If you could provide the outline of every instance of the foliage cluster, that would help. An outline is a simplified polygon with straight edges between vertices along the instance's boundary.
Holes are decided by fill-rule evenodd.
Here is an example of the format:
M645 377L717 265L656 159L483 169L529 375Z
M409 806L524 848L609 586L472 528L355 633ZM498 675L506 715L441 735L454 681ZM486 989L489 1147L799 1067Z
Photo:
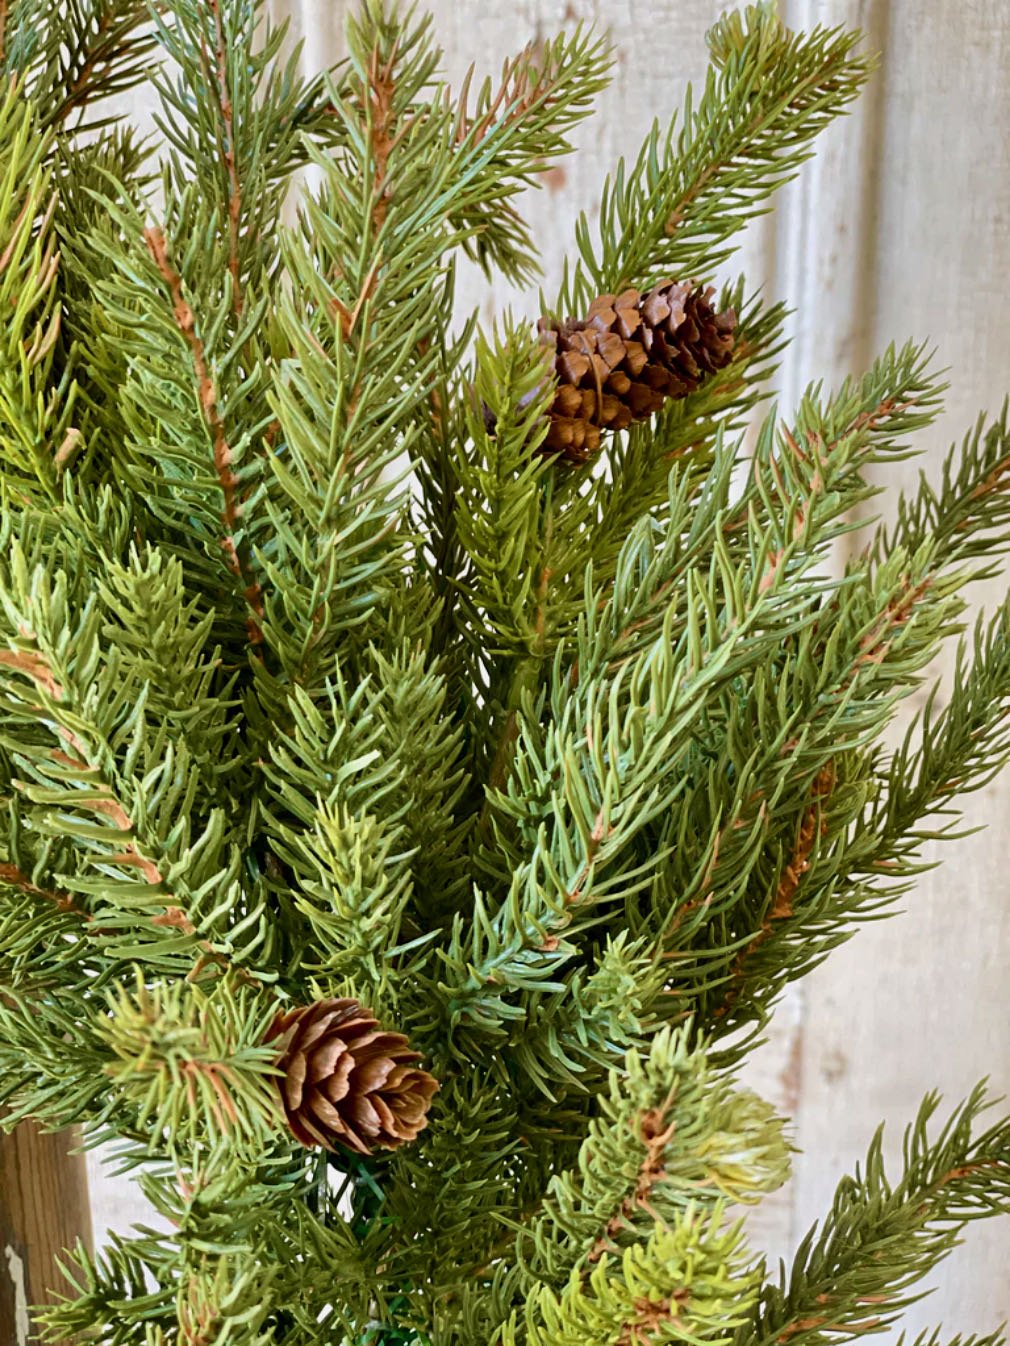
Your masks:
M780 1277L748 1248L737 1208L778 1188L789 1171L789 1138L770 1108L732 1079L782 989L911 885L926 841L956 828L955 796L984 784L1010 755L1010 603L965 641L951 697L927 709L892 753L881 736L945 640L958 638L970 580L996 573L1010 537L1010 424L981 421L884 530L873 521L874 482L937 412L939 386L917 346L894 349L833 393L815 386L787 418L761 405L781 342L782 310L731 284L741 334L732 364L581 469L539 453L551 390L528 318L489 332L450 318L459 266L526 281L536 274L536 246L516 199L562 153L607 80L605 40L581 28L521 53L479 88L448 89L428 21L369 0L349 25L347 62L312 79L253 0L18 0L0 9L0 503L0 1093L8 1126L27 1116L108 1141L175 1232L140 1230L69 1267L76 1288L48 1317L48 1335L120 1346L394 1346L622 1346L676 1341L821 1346L891 1323L967 1221L1010 1205L1010 1123L980 1127L981 1091L937 1128L931 1097L907 1132L901 1173L885 1175L879 1139ZM598 223L578 221L572 262L545 311L578 314L597 293L712 273L870 73L853 33L790 33L763 4L717 23L703 89L605 184ZM265 1032L279 1007L347 994L411 1039L442 1086L419 1142L369 1159L304 1150L284 1129ZM104 99L145 79L158 90L158 150L112 117ZM827 551L844 535L850 561L832 576Z

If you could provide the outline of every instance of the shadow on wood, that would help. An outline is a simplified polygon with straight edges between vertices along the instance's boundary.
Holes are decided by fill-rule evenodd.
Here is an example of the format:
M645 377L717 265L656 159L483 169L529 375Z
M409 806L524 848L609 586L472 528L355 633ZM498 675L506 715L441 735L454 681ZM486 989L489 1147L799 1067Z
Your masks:
M9 1135L0 1135L0 1342L5 1346L21 1346L29 1340L28 1305L53 1302L64 1280L55 1260L80 1238L91 1247L91 1225L84 1155L68 1153L80 1138L75 1130L45 1135L27 1121Z

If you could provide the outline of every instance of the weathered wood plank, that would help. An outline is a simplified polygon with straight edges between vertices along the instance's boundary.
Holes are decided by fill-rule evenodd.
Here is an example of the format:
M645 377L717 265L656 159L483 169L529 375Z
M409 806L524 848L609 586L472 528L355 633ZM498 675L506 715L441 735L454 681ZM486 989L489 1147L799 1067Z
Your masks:
M83 1156L70 1150L80 1141L75 1130L44 1134L32 1123L24 1122L9 1134L0 1136L0 1340L6 1346L27 1346L30 1336L29 1305L53 1302L68 1287L56 1261L79 1240L91 1247L91 1228L87 1177Z
M889 342L911 336L937 343L937 363L951 370L947 414L926 440L925 460L891 466L885 479L891 488L914 486L919 467L935 474L949 439L966 431L981 406L998 407L1007 389L1008 332L1002 295L1010 272L1010 145L1010 91L1005 76L1010 48L1010 11L987 4L947 3L932 9L929 23L910 0L877 1L862 8L885 54L875 85L873 123L852 150L864 180L850 184L863 203L854 220L845 219L850 188L825 184L808 211L828 254L836 254L806 316L810 331L839 333L838 365L857 368ZM967 802L968 823L988 826L986 833L930 851L943 867L922 877L894 920L867 928L807 980L798 1140L803 1149L794 1185L795 1223L800 1233L825 1210L836 1180L864 1151L878 1120L888 1119L891 1152L924 1093L935 1086L952 1105L988 1073L998 1094L1010 1086L1010 1043L1005 968L1010 946L1010 920L1005 885L1006 830L1010 824L1010 785L1004 777ZM949 1330L990 1330L1010 1314L1010 1228L1006 1222L974 1226L961 1249L934 1277L937 1293L908 1313L904 1326L911 1332L942 1321ZM824 3L812 6L833 20L843 7ZM904 724L921 697L914 697L898 719ZM1004 581L988 590L990 601L1006 590ZM937 673L950 675L952 659L945 658ZM845 154L835 171L845 175Z

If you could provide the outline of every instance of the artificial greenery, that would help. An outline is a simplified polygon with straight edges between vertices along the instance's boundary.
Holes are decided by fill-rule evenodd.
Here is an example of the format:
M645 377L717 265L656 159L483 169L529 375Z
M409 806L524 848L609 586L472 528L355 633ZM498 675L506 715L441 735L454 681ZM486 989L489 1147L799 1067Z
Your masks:
M28 1116L108 1142L167 1222L67 1262L74 1289L47 1315L47 1336L125 1346L451 1346L622 1346L679 1341L804 1346L847 1340L892 1322L967 1221L1010 1206L1010 1124L979 1125L980 1091L938 1127L932 1097L908 1129L901 1172L885 1176L879 1140L780 1275L748 1246L739 1212L786 1180L790 1141L771 1108L732 1079L780 993L913 882L926 840L957 827L955 796L984 784L1010 755L1010 602L964 644L949 699L929 705L893 752L883 731L941 646L961 630L968 581L997 573L1010 536L1010 424L982 422L881 528L872 484L937 412L939 385L918 347L887 351L867 373L780 416L763 406L784 316L737 282L721 298L738 313L733 361L580 466L541 451L553 391L534 321L580 315L598 294L685 278L707 284L777 185L792 176L871 71L853 33L788 33L767 4L722 19L710 33L711 69L699 97L606 183L598 222L580 219L561 286L491 332L451 313L459 266L528 283L537 253L517 196L552 164L606 82L611 54L603 37L581 29L523 52L477 91L448 89L428 21L370 0L348 26L348 61L312 78L253 0L19 0L0 9L6 88L0 108L0 757L6 821L0 841L0 1061L6 1126ZM410 1042L441 1087L415 1142L367 1155L302 1147L285 1126L270 1028L278 1011L340 996L357 1000ZM143 79L160 95L156 135L143 141L103 101ZM839 576L825 562L842 534L852 558Z

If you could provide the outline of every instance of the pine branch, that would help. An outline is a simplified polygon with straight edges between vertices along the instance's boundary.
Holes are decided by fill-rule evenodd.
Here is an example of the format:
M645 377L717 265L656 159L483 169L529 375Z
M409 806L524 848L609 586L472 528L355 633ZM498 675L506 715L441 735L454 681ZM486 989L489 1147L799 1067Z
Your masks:
M955 798L986 785L1010 757L1006 721L1010 684L1008 612L1005 604L988 626L980 619L974 635L974 657L969 664L965 645L960 646L950 702L941 714L933 717L934 688L924 713L913 721L893 758L882 766L869 754L858 771L849 766L842 797L810 799L790 862L799 856L783 903L776 894L758 931L736 956L730 984L714 989L714 1019L727 1027L764 1014L785 981L801 976L853 932L851 920L877 916L908 889L910 879L932 863L921 858L925 843L960 836ZM825 782L835 776L838 741L825 740ZM731 852L721 858L730 870L739 865ZM933 814L940 815L936 825L922 825Z
M763 208L763 202L781 184L791 179L812 152L812 140L856 97L872 68L872 62L854 54L860 34L820 27L807 34L793 34L780 23L772 7L752 5L743 19L733 14L719 21L708 34L713 62L696 108L688 97L679 134L674 121L665 133L655 124L631 170L622 163L604 187L599 216L599 244L594 243L589 217L582 213L574 230L580 258L563 282L557 312L580 313L595 294L620 291L630 285L644 290L665 277L710 275L733 251L724 244Z
M58 476L79 445L80 433L74 423L75 388L69 368L55 378L54 357L61 321L57 277L59 258L53 225L56 204L50 172L44 164L52 143L36 122L32 105L24 100L18 83L11 79L0 104L0 179L5 184L0 212L0 344L5 356L0 380L0 463L6 482L16 490L16 499L30 498L38 491L52 499L59 495Z
M464 648L475 734L469 751L475 781L486 780L490 789L500 789L506 781L518 729L522 695L535 692L554 642L556 613L554 582L559 559L554 543L553 484L547 459L537 453L545 428L543 416L550 393L539 348L520 332L510 332L493 348L479 337L477 345L477 376L463 445L456 449L452 472L455 502L454 535L460 555L456 573L448 582L453 595L456 639ZM480 834L486 829L487 813L483 799L480 803Z
M223 503L221 517L224 532L220 543L228 568L239 582L244 584L244 595L253 615L247 622L250 643L254 645L263 641L258 621L264 613L259 583L250 579L248 559L243 561L235 541L241 509L237 495L239 479L232 467L234 455L228 442L220 411L217 388L208 368L204 343L196 331L193 310L184 296L182 279L169 260L164 233L156 227L144 230L144 241L168 291L176 324L191 353L198 402L212 443L212 455ZM229 268L237 275L237 255L233 252L229 260ZM237 314L241 316L241 302L235 289Z
M459 924L443 957L447 969L436 989L452 1024L465 1022L486 1033L501 1034L504 1021L523 1019L524 1009L507 999L510 990L561 991L556 975L576 950L571 936L604 920L612 884L626 897L646 885L660 855L637 870L621 870L619 859L639 832L666 810L680 789L675 779L702 705L721 687L763 660L772 635L763 627L767 609L798 619L810 597L795 583L783 608L772 584L748 604L727 575L714 578L715 594L689 587L683 633L676 639L672 606L661 639L610 677L582 678L582 668L600 668L599 647L606 648L606 618L584 633L576 686L560 656L555 659L552 695L554 724L542 731L526 707L508 790L496 795L496 869L508 876L509 892L493 915L480 894L469 930Z
M474 1280L484 1282L487 1266L514 1243L510 1230L503 1229L502 1220L533 1204L546 1185L548 1164L536 1165L529 1148L515 1133L516 1095L505 1086L489 1088L487 1081L461 1075L447 1079L433 1106L433 1122L416 1148L397 1153L383 1182L383 1203L374 1222L389 1230L380 1257L389 1274L389 1285L428 1286L431 1309L417 1305L422 1322L434 1311L442 1324L438 1335L452 1340L457 1330L458 1302L471 1296ZM504 1315L503 1310L493 1323L484 1320L477 1339L487 1340Z
M484 191L482 201L463 207L460 217L464 251L491 277L497 275L518 283L540 272L528 226L509 200L550 168L553 160L572 151L567 132L592 112L597 96L607 85L613 57L607 40L580 26L573 32L541 44L530 43L521 53L505 61L497 87L487 79L477 95L474 111L469 108L469 92L474 67L470 67L457 98L453 131L460 177L478 172L497 188Z
M336 123L324 77L304 81L298 73L299 46L282 57L289 25L275 25L266 18L262 0L182 0L172 6L171 20L157 18L157 38L171 65L155 79L161 105L156 122L172 152L167 165L171 193L183 200L192 181L201 182L207 219L220 242L228 280L227 304L237 325L247 305L272 284L279 265L278 228L289 176L315 143L331 145ZM248 351L250 365L267 353L257 345Z
M544 639L544 595L538 592L543 542L546 479L550 461L536 451L544 434L543 416L551 391L545 384L543 363L538 347L518 332L506 332L494 348L478 337L476 356L477 372L467 437L456 447L455 480L455 531L466 566L455 583L463 638L471 641L488 662L521 657ZM482 409L486 406L495 431L488 431Z
M702 509L689 485L671 503L665 545L655 546L648 520L630 536L612 595L594 593L590 576L582 628L571 652L560 646L554 662L549 722L542 727L526 703L508 786L492 797L497 828L483 864L504 896L496 908L481 894L471 924L455 928L437 991L452 1025L464 1023L481 1034L501 1035L508 1024L522 1025L531 993L564 994L560 972L575 957L588 929L620 919L609 906L612 883L628 917L677 849L650 831L653 820L687 818L672 806L688 791L699 726L723 698L734 703L740 686L761 685L784 640L805 642L806 714L822 713L836 752L839 722L831 724L828 707L846 708L854 674L868 681L863 725L850 731L869 733L890 715L888 695L926 661L952 617L940 589L927 621L893 644L886 667L866 642L883 642L883 622L902 630L906 561L896 556L843 629L832 615L836 642L844 628L849 640L837 674L833 661L812 655L825 637L821 600L828 583L815 572L821 547L846 526L847 510L870 494L861 471L876 457L900 451L899 435L928 416L933 393L916 350L888 355L860 383L847 383L823 405L810 396L798 414L795 433L783 431L779 455L774 421L766 423L742 503L725 508L730 472L715 473L711 497ZM726 861L722 871L736 890L758 856L764 804L779 791L751 781L749 799L741 790L725 826L750 844L751 859L741 872ZM719 913L707 858L679 890L681 904ZM709 516L724 526L740 559L737 567L717 542L708 574L695 569L692 539L711 547ZM766 725L756 741L770 743L776 773L795 769L782 748L790 735L765 739ZM707 935L734 957L739 932L714 923ZM928 570L926 553L908 561L913 587ZM742 831L744 801L759 818ZM698 790L702 803L714 799L707 782ZM674 914L668 902L661 902L663 924ZM697 844L682 847L682 858L697 855ZM706 972L712 956L706 951L698 967ZM467 1051L464 1034L453 1050ZM720 781L726 768L712 764Z
M155 518L152 534L167 525L216 600L223 644L234 646L226 612L243 624L254 647L261 643L262 574L252 555L268 524L251 503L261 488L263 436L276 431L267 401L269 363L277 344L262 324L279 263L278 224L288 174L305 156L298 138L314 117L320 82L307 86L295 73L296 52L284 63L278 59L284 28L257 33L258 4L223 0L218 5L178 5L172 24L156 16L156 33L176 72L155 81L163 103L158 125L172 148L165 179L165 224L149 226L115 183L103 182L104 214L91 234L69 236L75 259L102 297L82 342L87 350L94 419L105 428L111 407L132 426L132 442L122 446L121 429L110 438L115 447L109 474L142 480ZM162 334L163 360L145 361L145 335L136 339L132 364L122 330L136 332L138 307ZM183 377L167 396L158 371L188 364L193 372L188 397ZM217 520L206 507L207 457L222 498ZM178 470L163 472L164 459L150 448L167 434ZM206 249L195 253L183 241L202 230ZM219 559L229 578L213 575Z
M264 304L246 310L241 328L231 333L220 320L228 301L221 295L203 310L202 259L158 226L147 226L132 202L107 202L107 208L126 241L125 247L104 234L94 235L90 267L103 315L91 338L88 365L93 400L105 398L105 412L114 407L120 434L111 448L110 474L131 483L142 519L142 535L168 532L192 579L215 612L215 635L234 652L238 632L243 643L261 643L261 582L252 569L251 547L265 522L245 504L259 482L262 466L257 452L270 415L263 398L265 372L236 381L236 366L247 337L261 319ZM179 231L204 209L191 195L174 230Z
M124 990L110 996L110 1015L97 1028L112 1056L104 1072L125 1102L136 1109L133 1132L146 1137L153 1153L185 1153L208 1142L224 1140L234 1149L262 1149L279 1127L279 1099L273 1084L275 1050L262 1042L276 1009L271 997L258 997L258 1002L233 991L227 981L219 981L209 997L185 981L148 989L139 975L132 993Z
M961 607L949 585L940 593L930 554L926 551L911 559L896 553L872 601L849 626L828 604L823 624L834 623L834 647L825 651L824 627L816 627L799 644L792 667L787 666L788 710L773 733L771 719L765 721L767 751L757 753L746 771L747 804L722 830L723 842L713 864L705 863L707 885L704 894L690 887L691 902L735 895L734 909L721 913L700 942L706 1018L748 1013L740 1004L762 987L759 1003L780 984L778 971L797 976L815 947L821 951L841 938L841 910L850 917L855 911L826 903L817 883L847 826L855 827L865 794L860 787L873 765L859 750L879 735L893 714L896 699L916 685L916 675L937 648ZM690 938L675 920L671 933L684 978L691 976ZM795 968L781 959L786 946L800 952L805 934L812 942ZM742 829L739 840L731 837L734 826ZM764 694L769 690L763 678L757 687ZM813 672L823 658L821 676Z
M290 703L294 729L278 737L263 768L270 800L264 806L264 828L274 856L284 866L275 897L303 929L288 932L302 962L327 976L351 978L368 1004L395 1002L398 993L394 973L411 942L430 932L429 915L458 900L467 881L462 865L464 836L451 817L463 783L451 764L461 736L445 719L443 681L429 670L422 656L402 654L392 660L373 654L368 678L353 690L338 676L328 684L326 698L320 704L303 692Z
M496 352L479 342L475 394L494 436L472 415L467 428L474 447L473 462L461 456L451 475L457 505L454 533L461 557L451 591L461 641L475 650L463 667L480 692L471 716L479 730L473 747L473 774L492 794L505 786L515 745L522 697L538 695L558 642L574 634L585 600L585 568L590 562L599 581L606 586L630 530L648 512L660 522L669 499L669 470L689 453L682 470L698 490L713 462L711 452L699 448L734 426L760 395L754 385L767 372L766 361L774 356L780 311L761 315L750 305L745 316L746 333L733 364L674 406L652 426L615 447L609 472L587 482L579 474L551 471L537 454L547 388L541 364L542 351L513 331ZM477 836L486 841L488 804L477 800L483 822ZM487 647L488 628L501 636L501 648ZM739 287L720 302L741 302Z
M59 890L39 888L14 866L6 863L0 866L0 984L5 994L40 997L50 988L78 995L86 986L92 971L87 965L88 951L82 924L90 919L68 895ZM56 949L62 957L53 957Z
M720 1213L709 1215L687 1211L669 1229L658 1225L645 1244L629 1248L620 1260L605 1255L590 1274L586 1286L573 1278L559 1295L543 1289L527 1303L524 1340L532 1346L558 1346L574 1340L598 1340L629 1343L655 1336L700 1342L725 1340L724 1332L740 1324L757 1292L756 1273L747 1267L741 1227L721 1228ZM502 1330L502 1346L514 1346L520 1336L511 1322Z
M442 271L453 248L466 245L475 235L474 211L492 218L501 201L544 165L544 157L564 147L563 129L585 111L605 59L602 45L580 34L554 45L542 76L535 76L529 55L514 70L522 89L495 101L488 89L479 96L477 121L439 94L421 117L418 97L433 81L437 60L426 24L400 25L373 9L350 29L350 69L333 109L344 130L338 173L320 160L328 182L326 202L309 209L290 265L300 273L314 329L311 346L293 334L302 362L320 364L319 377L336 382L332 394L318 408L302 388L301 414L327 425L337 386L345 390L341 399L356 415L368 417L374 401L389 418L384 435L405 434L398 453L412 452L430 432L433 396L445 403L454 367L466 348L466 337L447 346L443 315L451 302L451 271ZM314 515L313 540L329 526L287 472L277 482L289 501L276 496L275 524L292 559L304 547L280 511ZM384 480L382 521L390 528L390 545L376 548L374 579L403 563L391 514L406 501L392 496ZM293 419L297 409L280 393L277 414L288 439L304 440ZM314 586L313 621L324 632L329 625L325 585ZM480 248L505 266L506 237L491 243L479 225ZM356 624L370 620L367 601L355 608ZM321 352L332 352L338 366L332 370L320 365ZM392 462L378 457L370 471L387 474ZM278 629L274 643L287 646L292 638ZM417 276L431 275L426 289L417 290ZM401 391L392 401L387 391L394 380ZM411 182L410 195L396 185Z
M296 361L274 380L273 405L284 449L271 455L266 511L276 541L269 565L288 590L283 604L266 605L264 635L283 672L274 689L263 683L268 719L283 715L283 686L290 681L318 689L338 650L365 642L360 635L405 569L407 493L403 488L403 463L418 438L440 370L442 318L452 283L442 260L458 239L439 224L427 223L433 203L421 193L401 202L386 198L386 175L417 175L423 162L426 181L438 156L442 130L438 116L419 122L412 136L404 128L414 94L428 80L433 62L423 31L397 39L374 17L353 34L351 71L333 111L347 142L332 161L316 155L325 183L323 195L307 204L297 231L289 237L285 261L295 284L292 299L280 306L285 334Z
M5 717L4 743L14 758L19 798L25 802L34 833L72 842L71 871L53 876L68 893L98 899L88 929L99 953L112 961L141 959L185 975L198 954L213 962L245 961L264 939L260 906L238 886L239 861L220 807L211 806L201 820L197 804L204 775L180 738L171 739L163 722L155 732L145 720L147 695L130 677L131 663L113 647L103 653L99 637L101 612L92 598L82 612L75 609L73 587L61 571L51 576L41 565L33 570L16 546L2 576L7 650L0 662L0 691ZM221 935L236 907L243 910L234 927L238 944Z
M690 1044L689 1033L665 1030L653 1036L647 1054L629 1053L623 1073L610 1072L609 1095L602 1096L602 1115L590 1123L575 1170L551 1178L542 1214L518 1235L523 1296L532 1280L563 1287L574 1267L586 1271L601 1259L645 1238L655 1223L670 1224L689 1206L713 1207L723 1201L754 1201L786 1180L789 1152L769 1107L747 1091L735 1092L730 1079L710 1073L702 1047Z
M151 6L138 0L74 0L58 4L48 0L15 0L9 9L4 5L4 24L0 41L0 59L7 72L18 77L34 105L41 126L62 129L70 123L72 132L93 131L107 125L110 119L99 111L89 116L92 105L137 86L155 67L156 40L150 29Z
M758 591L782 583L795 557L804 569L809 548L824 555L833 539L857 527L850 515L881 488L869 485L865 475L870 465L905 455L904 436L929 424L937 412L939 386L928 373L921 348L910 345L886 351L861 380L848 380L827 400L814 385L803 398L792 427L781 426L772 415L761 426L742 488L733 482L742 447L716 435L708 471L701 482L694 481L690 462L681 465L670 486L663 548L643 544L655 530L643 525L634 548L626 545L620 554L637 567L629 594L613 611L617 623L606 658L614 663L629 659L658 635L669 602L695 569L701 574L714 565L737 566ZM580 676L592 676L596 666L579 664Z
M988 425L982 415L960 444L954 444L943 462L939 487L933 487L923 473L917 494L898 498L898 519L893 529L880 529L874 541L874 557L881 557L897 546L915 548L928 538L934 539L948 566L999 556L1008 544L1010 449L1010 404L1005 404L1000 417ZM991 577L997 573L994 563L978 570L977 578Z
M644 1049L662 1022L655 1005L663 999L667 972L648 940L631 940L625 930L615 937L609 937L582 960L582 964L565 977L564 993L532 998L523 1024L509 1035L508 1054L551 1107L557 1107L565 1095L598 1093L609 1070L631 1049Z
M932 700L913 725L889 765L886 790L875 809L874 854L867 867L878 873L892 868L898 857L880 853L903 838L911 852L935 832L918 831L920 824L931 814L947 812L954 797L986 786L1005 761L1010 747L1005 724L1010 696L1010 606L1006 602L987 626L981 617L976 626L970 664L964 642L959 648L949 704L936 716L932 714Z
M882 1155L882 1134L878 1131L868 1151L865 1166L840 1182L831 1210L819 1231L814 1227L800 1245L788 1275L784 1270L780 1284L765 1287L748 1323L734 1337L735 1346L770 1346L787 1340L793 1346L810 1346L854 1338L892 1324L903 1309L921 1297L912 1287L954 1248L967 1221L1006 1211L1010 1200L1010 1132L1005 1122L973 1135L974 1124L987 1102L981 1086L953 1114L931 1141L928 1128L940 1101L930 1094L903 1138L903 1171L896 1183L887 1181Z

